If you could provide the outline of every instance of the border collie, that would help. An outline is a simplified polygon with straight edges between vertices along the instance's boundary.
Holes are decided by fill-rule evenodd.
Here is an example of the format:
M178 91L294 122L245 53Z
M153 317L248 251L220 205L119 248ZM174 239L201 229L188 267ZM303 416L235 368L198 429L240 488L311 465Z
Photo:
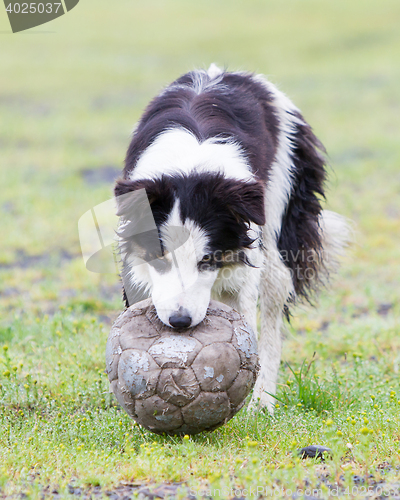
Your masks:
M261 369L254 389L252 405L267 406L272 413L281 353L281 329L284 317L288 317L291 305L302 299L309 299L334 266L346 239L346 223L340 216L322 209L326 176L324 148L300 112L284 94L262 76L240 72L225 72L212 64L208 71L200 70L187 73L168 86L148 105L135 130L127 153L123 177L116 182L115 193L120 217L119 244L122 256L122 277L126 306L151 295L159 319L171 328L187 328L203 321L211 298L226 303L241 313L252 329L257 332L257 306L261 309L261 324L258 338ZM144 191L154 227L135 239L141 218L136 206L132 217L132 203L124 201L128 195Z

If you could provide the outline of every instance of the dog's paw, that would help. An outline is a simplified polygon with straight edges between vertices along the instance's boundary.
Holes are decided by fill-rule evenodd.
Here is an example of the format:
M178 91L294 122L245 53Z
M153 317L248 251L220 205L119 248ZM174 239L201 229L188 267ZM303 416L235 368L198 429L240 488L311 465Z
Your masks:
M248 406L248 410L252 412L263 410L267 410L272 416L275 408L275 398L263 390L257 390L257 387L253 393L251 400Z

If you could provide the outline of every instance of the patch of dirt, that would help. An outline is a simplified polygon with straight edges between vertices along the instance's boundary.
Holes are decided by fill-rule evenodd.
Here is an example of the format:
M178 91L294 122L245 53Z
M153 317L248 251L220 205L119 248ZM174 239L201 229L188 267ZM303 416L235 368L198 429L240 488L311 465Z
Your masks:
M377 305L376 312L381 316L387 316L394 306L394 304L390 303L382 303ZM361 307L356 309L356 311L352 314L352 318L358 318L367 316L372 312L366 307Z
M182 482L177 483L165 483L158 485L154 483L123 483L111 489L106 489L99 486L81 487L71 483L68 486L69 499L93 500L107 498L111 500L155 500L159 499L172 500L178 499L183 500L195 500L200 497L186 485ZM337 481L333 482L326 466L322 464L317 466L318 483L313 486L307 478L305 481L302 494L300 495L294 491L291 497L286 498L310 500L322 500L322 498L349 498L349 488L344 487L344 476L340 476ZM400 483L387 483L383 480L376 480L371 473L367 478L357 475L353 475L353 485L350 489L357 493L357 498L363 498L370 500L383 500L389 498L400 498ZM48 486L41 489L40 499L45 500L54 500L65 498L64 492L60 492L57 487ZM0 487L0 500L24 500L28 498L27 493L22 493L6 496L2 492ZM393 469L389 462L385 462L376 468L381 472L388 472ZM232 496L228 500L246 500L245 497ZM201 498L211 500L218 497L202 496ZM276 485L279 491L282 486L278 481ZM304 486L310 492L311 496L304 490ZM323 484L326 491L320 489Z
M71 253L65 250L61 250L34 255L27 254L24 249L18 249L15 253L15 260L11 263L0 263L0 269L20 268L25 269L33 267L41 267L46 266L46 267L50 264L58 264L63 261L69 261L79 256Z
M393 307L393 304L389 303L383 303L378 306L377 313L382 316L387 316Z
M39 101L27 98L19 94L10 94L6 95L4 94L0 96L0 107L4 107L6 110L10 110L18 112L22 115L39 116L48 116L52 110L52 106L46 101Z
M122 168L110 165L106 165L95 168L86 168L81 170L80 173L82 177L85 182L91 185L104 183L112 185L115 181L117 177L121 176Z
M172 500L176 498L187 500L196 500L196 497L191 494L189 488L181 483L167 483L156 486L155 484L122 484L110 490L104 489L100 486L84 488L69 484L68 491L71 496L71 500L78 498L84 500L94 500L107 498L111 500L129 500L133 499L144 500L148 500L165 499ZM40 497L42 500L49 499L56 500L60 498L66 498L56 488L48 486L42 489ZM0 488L0 500L23 500L28 498L27 494L21 493L10 496L2 496Z

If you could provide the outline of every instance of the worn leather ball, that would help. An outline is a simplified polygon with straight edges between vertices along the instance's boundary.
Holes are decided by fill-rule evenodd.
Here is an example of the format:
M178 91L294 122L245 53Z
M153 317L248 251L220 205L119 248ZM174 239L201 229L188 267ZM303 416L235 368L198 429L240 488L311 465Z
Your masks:
M254 385L259 367L255 335L242 317L235 311L222 303L211 301L205 318L199 325L188 329L176 330L168 327L159 320L151 300L147 299L130 307L119 316L111 329L106 348L106 369L112 389L119 403L137 423L158 434L195 434L206 430L211 431L227 422L242 408L246 397Z

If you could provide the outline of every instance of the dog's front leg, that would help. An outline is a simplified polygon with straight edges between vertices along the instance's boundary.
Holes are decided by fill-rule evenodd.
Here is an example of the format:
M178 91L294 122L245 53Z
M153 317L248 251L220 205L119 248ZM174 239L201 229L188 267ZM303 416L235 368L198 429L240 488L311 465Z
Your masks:
M265 247L265 259L260 281L261 327L258 342L258 348L260 363L260 368L249 409L255 409L259 407L267 407L271 415L274 410L276 387L281 357L283 313L284 308L293 292L293 284L290 272L284 264L276 247L270 245Z
M258 348L260 364L260 371L254 389L252 399L250 405L250 409L255 409L259 407L266 407L272 415L274 408L275 400L273 396L276 394L276 387L281 357L282 339L282 335L281 331L282 325L282 312L278 310L274 311L262 312L261 325L261 330L258 342Z

